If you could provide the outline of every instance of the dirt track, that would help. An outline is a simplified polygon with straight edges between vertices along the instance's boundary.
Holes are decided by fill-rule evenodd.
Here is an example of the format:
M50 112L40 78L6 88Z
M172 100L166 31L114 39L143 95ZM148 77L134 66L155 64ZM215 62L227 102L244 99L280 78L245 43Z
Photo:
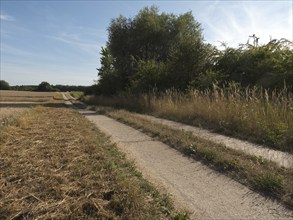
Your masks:
M118 147L125 152L126 152L129 158L134 159L138 167L147 178L157 185L165 188L172 194L175 201L183 206L187 207L193 214L192 218L207 219L288 219L293 218L293 212L283 207L278 203L263 197L235 181L210 169L199 162L189 159L170 147L160 142L152 140L152 138L132 128L118 122L103 115L99 115L92 111L80 110L78 111L98 126L102 131L111 136L112 140L117 143Z
M235 138L228 137L224 135L213 133L207 130L192 126L176 122L147 115L135 114L138 116L146 119L152 122L161 124L166 125L172 128L182 130L189 131L199 137L212 141L216 143L224 144L226 147L234 149L243 151L248 154L262 157L269 160L273 161L280 165L288 168L293 166L293 155L288 153L283 152L267 148L263 146L254 144L249 142L240 140Z

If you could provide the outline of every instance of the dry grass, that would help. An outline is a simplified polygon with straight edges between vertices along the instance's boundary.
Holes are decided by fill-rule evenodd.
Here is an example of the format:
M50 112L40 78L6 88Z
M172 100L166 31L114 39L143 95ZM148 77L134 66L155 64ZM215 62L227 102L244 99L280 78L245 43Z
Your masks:
M236 86L232 86L225 89L214 88L211 92L210 90L202 91L193 90L186 94L175 91L170 91L160 94L153 94L136 96L128 94L124 94L113 97L86 97L85 99L89 104L93 104L118 108L142 112L146 112L153 115L202 127L250 141L266 145L272 148L293 153L293 95L285 89L281 92L262 90L254 88L247 88L242 90Z
M96 127L75 111L63 108L56 108L36 107L19 117L16 124L1 127L0 138L0 219L170 219L173 213L171 204L167 197L161 195L143 179L131 163L126 160L124 154L120 153L117 149Z
M2 107L4 108L0 108L0 119L8 118L9 117L13 117L18 115L28 109L23 108L19 108L7 107Z
M293 169L291 168L287 169L283 167L280 167L274 163L266 160L260 157L246 155L242 152L227 148L223 146L195 136L192 133L181 130L172 129L166 126L148 121L148 120L126 111L114 111L110 109L102 109L102 111L109 116L125 123L155 137L185 154L199 160L213 169L219 171L261 193L272 198L276 198L293 209Z
M53 99L54 96L56 96L56 93L54 92L39 92L21 91L2 90L0 92L0 102L47 102Z
M18 117L28 109L26 108L21 108L5 107L1 107L0 110L0 126L4 126L10 124L12 124L16 119Z

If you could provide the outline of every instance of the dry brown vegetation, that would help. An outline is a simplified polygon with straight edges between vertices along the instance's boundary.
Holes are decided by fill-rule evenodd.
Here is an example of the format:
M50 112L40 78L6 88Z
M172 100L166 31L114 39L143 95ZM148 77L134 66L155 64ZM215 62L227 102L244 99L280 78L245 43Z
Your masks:
M0 118L2 119L7 117L11 117L19 114L25 110L26 109L17 108L7 107L3 107L5 108L0 108Z
M280 167L276 164L261 157L251 156L247 155L242 152L227 148L224 146L198 137L189 132L181 130L173 129L167 126L152 122L146 119L140 117L135 114L123 110L118 111L108 108L98 108L97 110L115 119L123 122L142 131L147 133L180 151L185 154L197 160L199 160L213 169L217 170L263 194L279 200L293 209L293 168L288 168Z
M133 111L144 112L160 117L210 129L222 133L265 145L275 149L288 152L293 154L293 95L285 88L281 91L272 91L249 87L244 89L236 86L230 85L230 87L223 89L215 87L214 89L202 91L196 90L191 90L186 93L170 90L160 94L152 93L144 95L134 95L126 93L111 97L85 97L85 101L91 104L102 106L108 106L118 108L122 108Z
M132 163L125 159L125 155L118 151L115 145L111 144L108 139L99 130L76 111L63 108L36 107L17 118L15 124L0 127L0 219L126 219L168 219L175 215L168 197L160 194L148 183L142 178L140 173L136 171Z
M22 113L28 109L24 108L20 108L6 107L1 107L0 110L0 126L8 125L9 124L13 123L18 116Z
M21 91L2 90L0 92L0 102L47 102L53 99L56 94L55 92L39 92Z

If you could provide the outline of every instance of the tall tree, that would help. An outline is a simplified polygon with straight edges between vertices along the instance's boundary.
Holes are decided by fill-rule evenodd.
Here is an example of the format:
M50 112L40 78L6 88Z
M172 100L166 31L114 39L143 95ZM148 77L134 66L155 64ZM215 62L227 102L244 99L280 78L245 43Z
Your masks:
M115 74L112 76L119 79L120 84L117 90L124 90L129 88L138 82L152 82L152 85L144 86L145 89L155 85L160 85L161 88L176 87L183 89L187 87L189 81L199 75L203 68L206 55L206 50L201 32L200 24L195 20L190 12L177 16L173 14L159 13L158 7L145 7L133 18L128 19L122 16L112 20L108 30L109 38L107 44L108 51L106 55L102 50L102 56L101 63L108 54L112 57L111 61ZM101 88L105 83L102 74L104 70L99 70L99 74L100 78L99 83ZM170 79L165 81L163 86L161 81L163 76ZM160 79L160 82L153 82L154 79ZM139 80L137 76L141 76L144 80ZM143 74L149 74L152 76L143 76ZM161 70L157 73L153 71ZM103 69L106 66L102 64ZM151 81L145 79L152 79ZM169 77L164 76L169 75Z

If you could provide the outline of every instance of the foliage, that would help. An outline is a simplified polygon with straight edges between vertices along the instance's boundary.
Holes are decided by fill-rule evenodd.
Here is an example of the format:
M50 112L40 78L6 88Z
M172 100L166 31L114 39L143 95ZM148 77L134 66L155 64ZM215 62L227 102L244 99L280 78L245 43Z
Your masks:
M67 85L63 85L57 84L55 85L51 85L53 91L59 91L63 92L72 91L81 91L83 92L87 90L89 86L83 86ZM11 86L11 90L24 91L35 91L39 88L38 87L37 85L18 85L14 86ZM93 93L92 93L90 94L95 94Z
M10 90L10 86L9 83L4 80L0 80L0 90Z
M186 89L189 81L193 79L201 72L205 62L206 50L206 46L203 42L203 38L201 34L200 24L195 20L190 12L177 16L173 14L159 13L158 8L154 7L147 7L143 9L133 18L128 19L122 16L112 20L108 29L109 35L107 46L101 50L101 66L98 70L99 81L98 82L100 92L107 95L128 90L138 92L142 92L148 90L170 88L176 86L181 89Z
M101 68L98 69L98 74L100 78L99 81L98 93L101 93L107 95L111 95L121 90L121 76L118 75L117 72L114 67L114 59L112 55L111 55L108 47L104 47L106 48L102 48L101 55Z
M286 83L291 89L293 85L293 57L292 42L284 39L279 40L272 40L268 43L264 45L256 47L249 45L243 45L238 48L227 48L223 51L218 51L216 61L214 68L218 71L226 75L225 80L239 82L242 86L255 85L266 88L275 88L282 89Z
M157 7L144 7L137 15L132 18L121 16L112 20L108 29L108 41L106 46L101 49L101 66L98 70L99 79L96 94L112 95L127 91L138 93L155 90L161 91L172 88L185 91L191 88L200 89L212 88L215 83L222 88L230 82L235 82L243 86L254 86L275 89L282 89L285 85L289 90L293 91L293 43L285 39L273 40L266 44L260 46L247 44L234 48L224 46L224 51L204 42L200 25L194 18L191 12L179 15L160 13Z
M53 89L49 83L44 81L40 83L37 88L37 91L53 91Z
M154 60L140 60L137 65L137 71L134 75L131 82L131 87L133 91L138 92L138 93L151 91L153 89L163 90L165 87L164 82L166 81L168 70L167 71L167 66L165 63L156 61Z

